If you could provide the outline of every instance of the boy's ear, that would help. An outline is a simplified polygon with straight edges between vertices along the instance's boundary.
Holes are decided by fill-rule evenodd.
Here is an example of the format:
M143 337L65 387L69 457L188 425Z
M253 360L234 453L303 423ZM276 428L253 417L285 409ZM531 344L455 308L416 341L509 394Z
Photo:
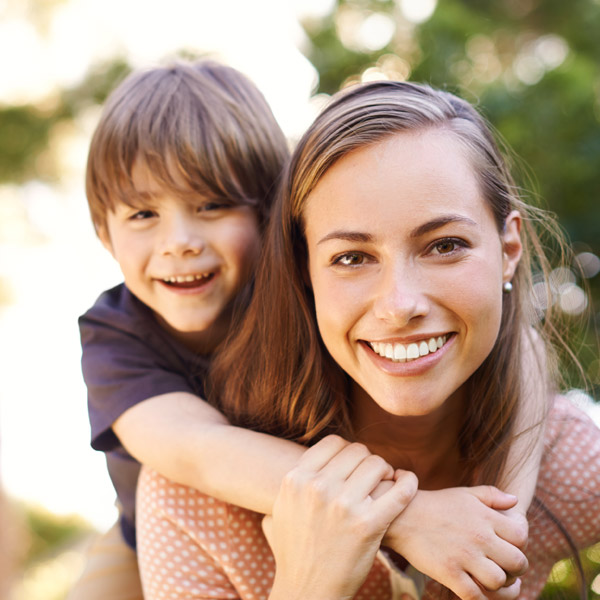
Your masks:
M103 245L111 254L114 258L114 253L113 248L107 226L105 225L99 225L96 229L98 237Z
M521 257L522 253L522 244L520 234L522 220L519 212L515 210L508 215L505 221L504 230L501 236L503 255L503 283L509 282L513 277Z

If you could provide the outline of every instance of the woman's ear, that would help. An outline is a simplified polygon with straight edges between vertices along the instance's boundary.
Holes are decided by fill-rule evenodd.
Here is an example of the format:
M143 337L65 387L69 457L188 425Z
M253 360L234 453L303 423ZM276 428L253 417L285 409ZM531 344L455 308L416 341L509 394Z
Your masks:
M508 215L505 221L504 230L501 236L503 255L503 283L510 282L514 275L522 254L522 244L520 235L522 219L520 213L515 210Z

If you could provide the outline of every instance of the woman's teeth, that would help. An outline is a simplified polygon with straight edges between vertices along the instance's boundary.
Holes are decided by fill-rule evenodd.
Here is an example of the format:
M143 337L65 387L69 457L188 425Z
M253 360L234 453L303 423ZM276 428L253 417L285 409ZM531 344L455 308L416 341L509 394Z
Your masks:
M369 343L374 352L383 357L391 360L394 362L408 362L437 351L440 348L446 343L448 336L444 336L434 337L418 342L407 344L396 343L374 342Z

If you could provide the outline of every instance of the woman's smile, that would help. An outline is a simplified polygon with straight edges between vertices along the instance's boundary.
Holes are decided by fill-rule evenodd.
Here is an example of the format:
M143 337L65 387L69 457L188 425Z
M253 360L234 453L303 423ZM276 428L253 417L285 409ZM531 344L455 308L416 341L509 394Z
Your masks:
M393 343L388 342L384 343L377 342L371 343L359 342L370 360L380 369L387 374L399 377L412 377L423 374L438 364L446 353L452 346L455 340L453 335L433 337L409 344Z

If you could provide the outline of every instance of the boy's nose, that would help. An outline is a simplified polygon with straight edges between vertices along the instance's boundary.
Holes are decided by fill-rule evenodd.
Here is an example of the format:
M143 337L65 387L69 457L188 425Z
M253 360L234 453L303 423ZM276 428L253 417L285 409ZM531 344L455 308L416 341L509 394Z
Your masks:
M429 302L423 288L420 276L416 271L415 267L409 267L403 268L396 267L387 269L381 274L381 280L376 293L373 306L375 317L398 327L406 326L413 318L425 316L429 311Z
M176 256L191 255L196 255L201 253L205 247L205 241L199 230L198 225L190 222L189 218L177 218L165 224L161 248L162 253Z

